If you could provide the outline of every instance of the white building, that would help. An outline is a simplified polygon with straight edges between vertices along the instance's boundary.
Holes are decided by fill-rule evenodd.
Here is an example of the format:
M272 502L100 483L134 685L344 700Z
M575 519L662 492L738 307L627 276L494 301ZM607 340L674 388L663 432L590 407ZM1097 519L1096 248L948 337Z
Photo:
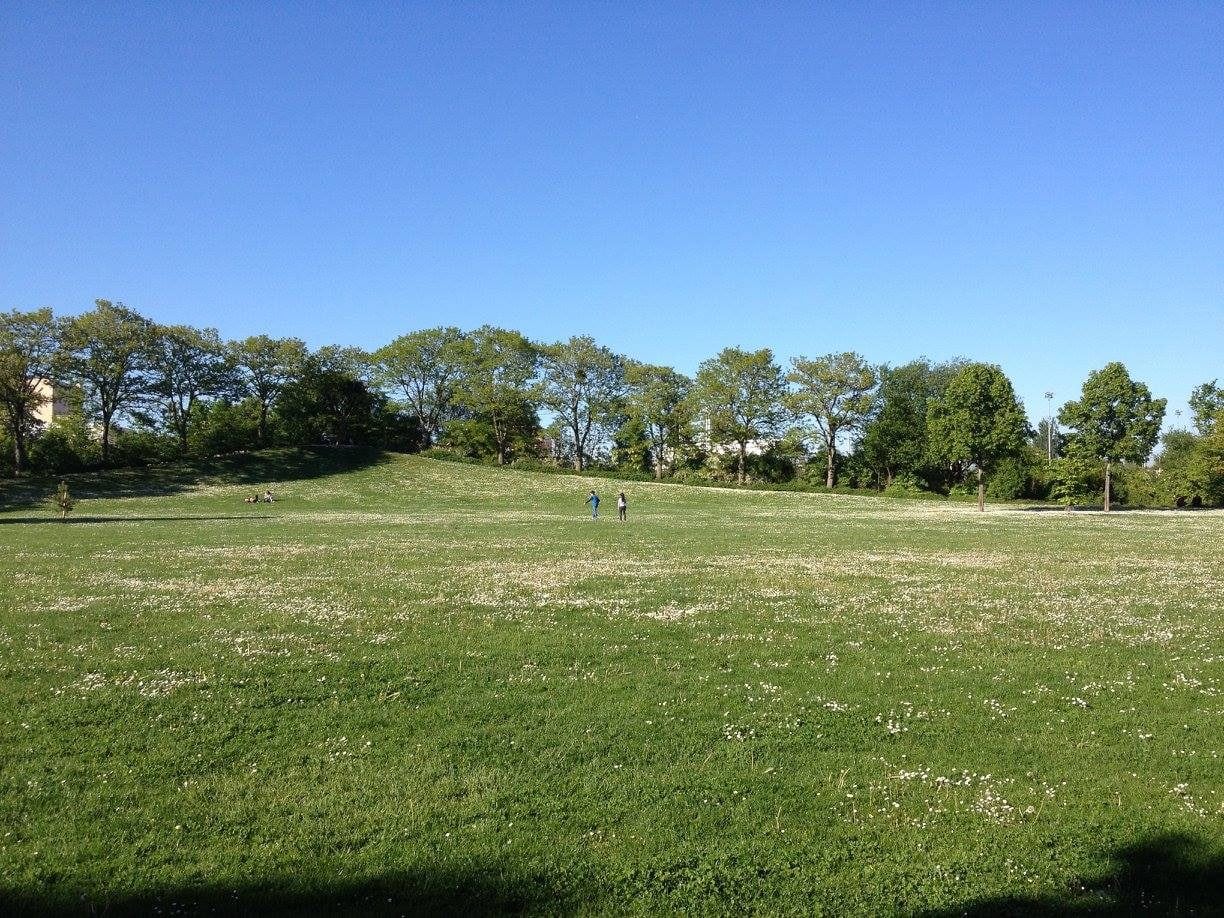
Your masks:
M44 378L37 378L33 380L34 392L40 398L35 407L33 413L35 419L41 427L48 427L57 416L61 416L69 412L69 406L64 399L56 397L56 390L51 381Z

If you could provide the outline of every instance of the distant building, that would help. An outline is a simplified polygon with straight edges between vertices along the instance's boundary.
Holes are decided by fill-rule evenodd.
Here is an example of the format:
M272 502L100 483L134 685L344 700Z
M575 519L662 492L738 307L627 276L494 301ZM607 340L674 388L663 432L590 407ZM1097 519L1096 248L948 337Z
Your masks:
M57 397L57 390L50 380L43 378L33 380L35 394L40 398L35 407L33 414L35 419L41 427L49 427L56 417L69 413L70 409L68 403L61 397Z
M720 443L714 442L712 435L712 424L710 418L706 417L700 420L694 440L695 444L700 448L715 455L722 455L730 453L738 453L739 445L733 442ZM778 441L770 439L754 439L748 441L745 446L745 453L749 456L758 456L766 454Z

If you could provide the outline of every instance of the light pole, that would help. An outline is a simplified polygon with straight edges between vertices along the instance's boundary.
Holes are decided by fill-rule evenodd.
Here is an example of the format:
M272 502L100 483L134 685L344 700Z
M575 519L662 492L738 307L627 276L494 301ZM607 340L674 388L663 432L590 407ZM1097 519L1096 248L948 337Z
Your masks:
M1047 401L1047 461L1052 463L1052 428L1053 424L1052 409L1052 401L1054 394L1052 391L1046 391L1044 395Z

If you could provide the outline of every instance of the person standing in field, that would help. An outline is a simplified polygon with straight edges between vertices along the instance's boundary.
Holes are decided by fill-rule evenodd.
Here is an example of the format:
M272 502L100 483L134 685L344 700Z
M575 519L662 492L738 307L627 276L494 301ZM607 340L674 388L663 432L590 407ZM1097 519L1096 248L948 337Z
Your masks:
M594 489L592 489L586 503L590 504L593 519L598 519L598 510L600 499L598 495Z
M625 493L622 490L619 494L617 502L618 518L621 521L627 521L627 501Z

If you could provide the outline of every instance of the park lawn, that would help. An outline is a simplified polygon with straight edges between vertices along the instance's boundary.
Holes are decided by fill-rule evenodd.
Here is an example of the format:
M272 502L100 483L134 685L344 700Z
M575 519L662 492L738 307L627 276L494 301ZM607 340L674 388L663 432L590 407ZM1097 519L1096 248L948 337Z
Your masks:
M0 491L0 912L70 914L557 912L880 914L1221 913L1224 849L1224 513L1045 513L850 496L722 490L531 473L341 450L257 455L228 464L69 478L80 503L63 525L41 503L54 481ZM602 520L591 522L582 501L592 486L604 496ZM279 498L273 505L246 506L241 498L270 486ZM630 522L615 521L615 491L629 492Z

